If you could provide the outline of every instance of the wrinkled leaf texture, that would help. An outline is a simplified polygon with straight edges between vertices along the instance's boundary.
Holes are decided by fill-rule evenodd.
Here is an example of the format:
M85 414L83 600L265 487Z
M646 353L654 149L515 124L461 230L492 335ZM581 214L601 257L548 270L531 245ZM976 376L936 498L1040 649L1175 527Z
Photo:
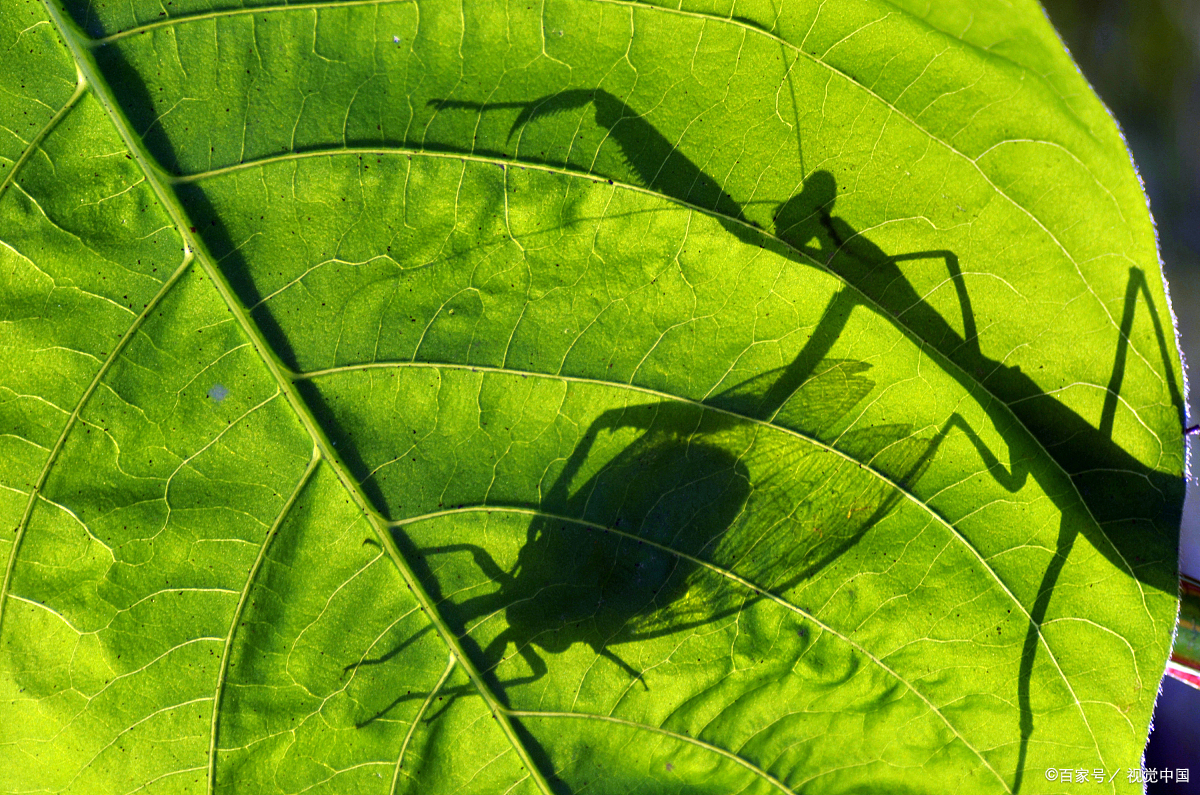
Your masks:
M1116 770L1138 765L1176 614L1175 551L1182 489L1181 372L1146 203L1118 132L1034 3L946 0L628 3L617 0L361 0L240 6L226 0L2 0L0 15L1 516L0 789L5 792L650 793L1067 792L1045 769ZM1124 772L1093 790L1138 792Z

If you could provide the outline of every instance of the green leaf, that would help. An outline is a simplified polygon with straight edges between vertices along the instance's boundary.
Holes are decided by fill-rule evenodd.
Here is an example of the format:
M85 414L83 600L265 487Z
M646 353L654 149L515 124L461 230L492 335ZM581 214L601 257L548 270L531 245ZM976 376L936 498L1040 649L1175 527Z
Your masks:
M1177 614L1175 556L1182 489L1182 377L1145 200L1116 127L1070 61L1035 2L907 2L471 2L355 0L287 5L0 0L0 341L0 560L7 561L0 604L0 790L7 792L653 793L1066 792L1059 770L1105 771L1096 791L1140 792L1125 771L1137 766Z

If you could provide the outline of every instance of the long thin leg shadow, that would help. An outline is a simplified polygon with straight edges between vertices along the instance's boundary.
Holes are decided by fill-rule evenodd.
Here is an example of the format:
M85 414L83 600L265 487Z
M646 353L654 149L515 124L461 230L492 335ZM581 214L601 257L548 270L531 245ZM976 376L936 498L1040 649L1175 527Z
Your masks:
M956 255L951 252L924 252L888 257L868 242L858 244L869 249L868 259L876 263L875 269L892 277L891 285L906 284L906 279L894 263L935 255L944 258L956 291L963 316L964 333L961 337L911 288L905 292L910 298L908 307L897 314L917 326L932 330L931 336L941 337L964 365L977 376L998 372L1012 381L1018 394L1043 394L1026 374L982 355L969 298ZM1059 403L1052 404L1053 417L1085 438L1091 447L1100 449L1105 458L1116 459L1129 471L1145 469L1112 442L1113 426L1125 369L1130 334L1139 295L1145 300L1166 372L1166 385L1173 404L1182 412L1183 400L1172 373L1166 339L1142 270L1130 268L1115 357L1098 428ZM1018 672L1018 695L1020 746L1013 782L1013 795L1021 791L1033 724L1031 697L1032 672L1044 620L1052 594L1078 535L1079 526L1068 520L1068 512L1078 508L1055 499L1062 514L1054 555L1043 576L1032 608ZM1014 462L1012 472L1008 474L980 439L957 414L951 420L965 431L995 479L1013 493L1022 487L1029 472L1021 462ZM829 265L840 251L860 237L828 214L827 210L816 214L820 227L827 231L836 248L825 260ZM1112 546L1119 565L1128 566L1120 549L1106 536L1097 539L1098 546ZM1184 434L1200 433L1200 426L1191 426Z
M837 196L834 178L825 170L808 175L802 192L779 204L774 216L776 238L792 250L785 253L798 264L805 255L824 265L883 306L889 305L899 321L962 368L959 380L971 391L983 381L1001 402L1009 406L1078 489L1080 472L1093 467L1144 475L1153 490L1163 495L1174 485L1166 475L1145 466L1113 441L1112 434L1138 295L1145 298L1166 370L1166 385L1185 435L1200 434L1200 424L1184 428L1184 403L1171 366L1167 341L1142 270L1131 267L1113 368L1098 427L1056 399L1031 401L1049 396L1030 375L982 354L967 287L953 251L930 251L889 256L830 211ZM539 118L592 103L597 124L607 129L642 184L676 200L716 210L727 230L742 242L761 244L747 224L741 206L662 134L618 98L601 91L566 91L530 101L491 104L449 101L433 102L445 108L473 109L512 108L521 110L508 136ZM1020 791L1033 725L1030 688L1041 628L1054 589L1079 532L1079 525L1067 521L1067 513L1079 508L1060 497L1055 501L1063 515L1053 558L1044 573L1032 609L1020 661L1018 690L1020 747L1012 792ZM963 332L957 331L913 286L896 263L927 257L944 258L962 310ZM1093 541L1114 564L1155 588L1169 588L1174 578L1153 567L1131 568L1127 559L1146 541L1101 531ZM1007 473L975 433L957 415L950 420L965 431L996 479L1012 492L1019 489L1030 472L1018 461ZM855 301L843 294L828 311L832 323L816 346L831 349ZM805 367L797 360L791 373L775 386L766 404L776 404L793 389ZM813 248L807 244L814 234L826 241ZM1066 440L1048 446L1044 438ZM1122 518L1117 511L1106 526ZM865 270L850 263L856 262L868 264Z
M424 634L431 629L432 625L427 625L417 630L415 633L381 656L376 658L367 658L348 665L343 668L343 677L348 673L356 670L361 667L371 666L385 663L392 659L403 651L407 647L417 640Z
M1054 556L1043 577L1030 617L1030 624L1023 647L1018 682L1018 701L1020 713L1020 747L1013 788L1014 795L1019 793L1023 779L1029 743L1033 728L1033 717L1031 705L1031 678L1041 629L1055 586L1078 535L1077 527L1070 525L1064 509ZM1129 339L1139 293L1145 301L1155 330L1161 356L1167 365L1167 386L1175 405L1182 405L1182 398L1171 374L1166 339L1142 270L1130 268L1116 353L1098 428L1099 436L1111 441L1115 414L1125 369ZM1185 429L1184 434L1193 433L1193 429Z
M721 188L719 183L681 152L677 144L664 136L638 112L606 90L598 88L568 90L529 101L484 103L446 99L432 99L428 104L442 110L466 109L483 112L510 109L521 110L509 130L509 139L537 119L589 106L594 110L596 123L607 131L608 136L617 146L621 155L646 187L678 200L713 211L724 217L746 223L741 206Z

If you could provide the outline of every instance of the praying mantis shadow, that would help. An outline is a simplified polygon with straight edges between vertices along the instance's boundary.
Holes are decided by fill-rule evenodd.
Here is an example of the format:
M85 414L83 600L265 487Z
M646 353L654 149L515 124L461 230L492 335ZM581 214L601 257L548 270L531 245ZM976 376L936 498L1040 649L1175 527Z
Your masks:
M946 371L969 393L997 399L987 404L1012 460L1007 469L966 421L956 414L892 470L898 483L915 481L954 427L966 435L995 481L1014 493L1033 477L1063 514L1053 556L1044 572L1031 608L1018 672L1019 750L1012 790L1019 792L1033 723L1030 693L1032 672L1051 595L1080 532L1113 564L1152 588L1174 593L1174 538L1156 528L1177 526L1182 481L1143 464L1112 438L1138 297L1146 304L1164 363L1167 392L1183 428L1183 401L1170 364L1170 350L1143 271L1130 268L1112 371L1098 423L1087 419L1043 389L1028 373L982 352L974 310L957 256L947 249L889 255L832 213L837 194L835 177L825 170L809 174L800 192L776 205L771 234L746 219L742 206L640 114L606 90L570 90L524 102L477 103L435 99L438 109L484 112L519 108L508 138L543 117L590 107L642 187L712 215L740 242L775 249L799 266L825 268L849 285L834 296L813 336L791 366L755 379L758 391L736 388L705 403L754 420L768 420L810 383L855 310L884 315L943 359ZM585 434L541 509L550 516L532 522L515 568L505 572L482 548L467 543L443 548L431 554L468 553L500 589L463 603L460 617L494 615L503 610L509 625L475 654L492 669L514 643L532 673L507 685L536 680L548 670L532 645L555 653L582 641L636 679L640 672L607 648L631 626L686 601L686 583L699 569L700 552L718 558L757 483L727 448L682 433L694 409L661 403L601 416ZM610 497L596 478L570 495L568 489L601 432L638 428L643 434L604 470L640 480L656 506L685 480L721 497L707 509L706 519L686 515L682 503L663 510L661 523L649 522L650 507L615 518L605 531L599 521L578 532L608 536L609 552L596 558L579 543L562 541L566 516L583 516ZM885 497L861 523L847 527L840 542L823 545L825 554L776 555L772 565L785 576L769 585L777 591L809 577L848 548L892 506ZM943 259L961 310L961 332L919 293L900 267L903 262ZM675 474L636 475L632 462L656 454ZM643 633L679 631L695 624L677 620ZM712 609L695 622L711 621L736 607ZM897 426L891 443L912 430ZM1064 474L1074 488L1061 488Z
M1174 593L1175 539L1157 532L1156 527L1177 527L1182 481L1145 465L1112 439L1138 298L1146 303L1163 360L1169 397L1183 425L1183 401L1170 364L1169 345L1142 270L1130 268L1111 375L1098 422L1085 418L1049 393L1026 372L983 353L965 279L953 251L931 251L889 255L833 213L837 181L826 171L813 172L795 197L778 197L772 231L760 230L734 197L629 104L603 89L564 91L527 101L491 103L436 100L439 110L519 111L508 137L547 117L590 108L640 185L673 201L711 213L735 239L747 245L770 246L799 266L828 268L852 287L835 295L811 341L793 363L706 402L761 421L816 387L840 379L852 387L862 381L862 363L831 360L827 356L853 310L886 313L952 365L946 369L971 394L984 390L997 399L996 413L1019 421L996 423L1011 452L1034 444L1048 455L1054 466L1014 454L1007 470L968 424L955 415L930 439L909 439L905 425L880 432L880 449L904 450L892 467L899 483L916 481L952 428L965 433L998 483L1015 492L1032 476L1062 508L1077 509L1080 498L1095 521L1071 523L1064 509L1053 558L1044 572L1031 608L1019 668L1020 752L1012 790L1019 791L1033 720L1029 690L1041 625L1067 558L1081 532L1108 559L1151 588ZM693 416L666 403L599 417L583 436L542 506L544 513L581 514L587 525L543 517L531 522L516 565L506 570L475 545L419 551L398 531L397 540L426 582L437 583L428 560L443 555L468 554L499 588L456 609L458 626L502 610L510 626L471 652L493 670L513 644L535 678L547 668L532 646L554 653L582 642L632 677L639 671L608 648L626 637L683 630L745 606L719 605L690 619L677 607L688 604L686 583L703 573L698 563L663 551L664 539L718 559L736 557L747 504L758 482L728 446L681 432ZM681 495L653 507L649 496L632 502L619 524L602 531L590 513L617 480L639 478L649 491L664 484L705 484L717 494L709 518L689 518ZM765 584L777 590L814 574L855 544L891 506L885 496L868 512L856 513L820 544L774 558L783 579ZM104 69L114 76L125 113L143 121L147 144L160 162L179 170L179 160L155 116L146 85L117 47L96 52ZM899 265L932 257L944 260L961 308L961 332L917 291ZM620 432L641 434L601 470L572 491L572 473L581 472L598 439ZM203 190L186 185L179 188L194 218L212 219L215 248L235 252ZM255 307L260 299L244 266L233 256L223 264L244 303ZM286 337L265 307L254 315L284 360L293 361ZM636 548L638 556L615 566L609 579L584 571L596 561L616 560ZM655 456L663 475L641 477L638 456ZM394 649L346 669L391 661L414 637ZM551 594L557 600L558 614L534 608ZM1071 480L1075 494L1053 486L1062 472ZM568 537L582 542L567 549L554 539ZM556 560L571 564L559 571L543 562ZM649 517L679 516L675 525ZM584 572L571 584L562 572ZM606 553L587 549L599 538ZM678 485L674 494L693 493Z
M969 425L959 422L993 478L1011 493L1020 490L1032 475L1062 514L1054 555L1044 572L1032 606L1018 674L1020 744L1012 791L1020 792L1033 722L1030 687L1041 631L1055 585L1080 532L1116 566L1150 587L1173 593L1178 588L1172 567L1161 566L1163 560L1174 562L1174 538L1156 532L1156 526L1178 527L1183 480L1146 466L1111 438L1138 298L1146 303L1164 366L1166 385L1182 431L1186 435L1182 395L1174 379L1167 341L1142 269L1130 267L1112 371L1097 426L1046 392L1022 368L988 357L981 350L974 311L957 258L949 251L889 256L830 212L836 197L836 183L828 172L818 171L808 177L801 192L779 206L775 214L777 237L821 262L956 364L955 378L968 390L980 385L1003 403L1057 465L1061 474L1026 455L1013 455L1008 471ZM964 328L961 334L918 293L899 267L900 261L942 255L954 285ZM1010 452L1030 447L1020 430L997 422ZM1055 486L1062 473L1075 485L1072 493ZM819 240L816 250L801 244Z
M785 443L766 443L756 455L745 451L768 426L755 415L772 416L784 406L831 425L873 391L867 364L821 356L837 318L828 315L793 362L740 383L712 400L712 407L672 399L604 411L589 425L535 512L513 566L506 569L481 545L464 541L420 548L401 530L394 536L449 625L499 693L540 680L550 672L543 654L559 655L581 643L648 690L643 673L610 648L709 626L806 580L849 549L902 499L902 493L851 465L831 476L820 461L824 448L798 455ZM949 423L929 439L900 424L847 432L845 444L903 468L905 479L918 479L953 425ZM436 567L446 556L466 554L493 589L459 602L445 592ZM529 673L502 679L497 671L512 646ZM346 670L387 661L416 638L412 637L384 656L349 665ZM425 695L407 693L359 724L375 721L399 704ZM471 687L450 690L435 716ZM475 640L492 620L504 626L482 642Z

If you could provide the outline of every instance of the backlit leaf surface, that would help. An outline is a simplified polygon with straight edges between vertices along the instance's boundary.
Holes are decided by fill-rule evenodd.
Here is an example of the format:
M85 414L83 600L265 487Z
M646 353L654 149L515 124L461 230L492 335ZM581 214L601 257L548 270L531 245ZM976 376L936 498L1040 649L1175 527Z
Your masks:
M5 571L0 612L0 790L7 792L648 793L1075 792L1046 769L1123 771L1094 790L1138 792L1123 770L1138 764L1175 617L1175 553L1182 488L1181 373L1146 204L1118 133L1033 2L710 2L351 0L286 5L0 0L0 510Z

